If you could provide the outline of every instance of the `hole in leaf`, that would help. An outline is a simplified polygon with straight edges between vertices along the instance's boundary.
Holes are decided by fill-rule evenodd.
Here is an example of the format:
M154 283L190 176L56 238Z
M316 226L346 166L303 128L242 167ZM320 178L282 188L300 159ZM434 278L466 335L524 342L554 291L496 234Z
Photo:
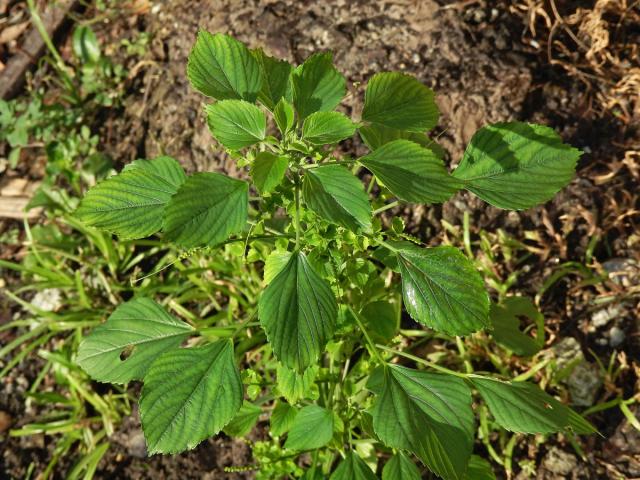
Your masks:
M128 359L132 354L135 348L135 345L127 345L121 352L119 357L121 361L124 361Z

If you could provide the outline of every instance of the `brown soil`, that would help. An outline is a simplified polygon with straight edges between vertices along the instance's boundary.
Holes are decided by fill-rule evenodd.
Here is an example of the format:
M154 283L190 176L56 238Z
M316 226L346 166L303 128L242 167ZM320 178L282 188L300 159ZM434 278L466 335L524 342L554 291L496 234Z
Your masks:
M253 47L263 46L270 53L297 63L317 50L333 50L337 66L347 77L351 91L344 104L348 111L359 113L367 78L381 70L399 70L412 73L436 91L442 112L438 133L440 143L449 151L451 167L457 163L474 130L487 123L514 119L545 123L555 128L567 142L585 150L576 179L549 204L520 213L497 210L464 193L442 207L413 207L398 211L407 216L412 233L436 243L442 236L441 219L460 225L464 209L470 211L474 229L505 230L520 240L529 232L537 232L539 239L526 242L534 255L528 260L528 273L520 277L516 292L533 297L561 262L583 261L591 237L599 236L593 263L597 267L610 260L640 261L638 229L640 151L640 102L622 92L618 103L605 104L613 88L595 88L611 74L615 86L625 76L617 69L583 67L588 52L580 52L563 25L549 27L541 11L554 18L547 3L532 1L528 11L516 2L405 0L374 1L218 0L170 0L156 4L146 13L101 26L101 36L115 40L131 34L131 29L142 29L153 34L151 49L137 65L131 65L130 93L119 111L105 112L99 123L106 152L122 163L163 153L176 157L189 171L218 169L238 175L233 163L220 154L203 121L202 107L206 100L190 89L185 74L186 60L198 29L230 33ZM616 351L630 362L640 358L638 297L629 292L638 278L627 272L626 279L593 287L582 283L578 275L570 275L559 282L539 300L553 336L577 338L588 359L592 351L606 364L613 351L606 332L589 327L595 300L610 295L622 300L614 325L623 331L626 338ZM514 453L516 460L529 458L538 464L538 478L631 478L640 475L640 440L617 409L592 418L604 436L584 439L587 461L579 460L566 438L541 447L521 440ZM125 423L98 470L97 478L243 478L242 474L223 474L223 466L251 464L250 452L244 444L223 439L208 440L194 451L171 457L140 458L132 454L131 440L140 432L135 418ZM617 24L610 17L604 17L625 40L612 36L611 41L640 44L640 26L625 23L639 7L632 7ZM621 390L627 399L637 391L637 378L631 366L617 384L603 389L599 399ZM594 2L557 2L559 15L569 17L578 7L593 8ZM6 474L19 476L27 465L4 464ZM357 155L365 151L356 139L344 147ZM583 68L587 75L573 74L567 64ZM20 448L17 441L8 441L3 448ZM19 404L10 409L13 416L21 414ZM553 32L549 51L545 43ZM583 36L577 39L584 44L590 38Z

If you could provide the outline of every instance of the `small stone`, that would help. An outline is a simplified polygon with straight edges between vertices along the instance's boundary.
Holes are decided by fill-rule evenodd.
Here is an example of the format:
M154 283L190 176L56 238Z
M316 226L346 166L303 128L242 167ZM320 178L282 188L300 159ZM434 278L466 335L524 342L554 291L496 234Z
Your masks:
M543 467L549 471L558 475L569 475L577 466L577 458L572 454L565 452L554 446L549 451L546 455L543 461Z
M589 407L594 404L597 393L603 382L597 365L584 361L575 366L567 380L569 391L571 395L571 400L573 405L585 407Z
M8 413L4 411L0 411L0 434L2 434L9 429L12 423L12 418Z
M48 311L55 311L61 307L62 305L61 291L58 289L45 289L36 293L36 294L31 301L31 304L41 310Z
M552 349L556 357L556 361L559 369L562 369L578 359L582 361L583 357L580 345L576 339L572 337L566 337L552 347Z
M609 323L613 319L617 317L621 312L621 307L618 305L610 305L609 307L599 310L594 313L591 318L591 324L595 329L603 327Z
M128 449L129 454L134 457L139 458L144 458L147 456L147 452L145 439L143 434L141 430L136 430L131 433L126 441L126 445Z
M602 263L602 266L613 282L623 286L628 287L632 285L640 279L640 267L636 261L632 259L618 258L612 258Z
M615 348L619 346L624 342L625 338L625 333L622 329L617 326L613 326L609 331L609 342L610 346Z

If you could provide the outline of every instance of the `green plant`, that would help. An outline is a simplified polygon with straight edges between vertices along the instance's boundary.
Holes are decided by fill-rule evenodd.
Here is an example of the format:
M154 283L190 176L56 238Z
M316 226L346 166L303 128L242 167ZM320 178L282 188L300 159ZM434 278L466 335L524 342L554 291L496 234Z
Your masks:
M586 420L534 384L524 381L536 372L511 380L474 366L459 336L492 329L502 344L522 356L538 352L544 341L540 315L527 300L501 296L499 304L492 305L482 277L471 260L453 246L426 247L404 232L404 221L392 217L389 229L379 215L401 202L441 203L463 188L498 208L523 209L548 200L572 178L580 152L562 142L556 133L544 126L513 122L485 126L474 135L458 167L449 174L437 144L425 134L437 124L438 114L433 92L408 74L381 72L369 80L359 121L334 110L345 94L345 80L333 65L331 53L312 55L299 67L252 50L229 36L200 32L186 71L194 89L218 101L205 107L209 129L241 167L247 167L256 195L248 182L208 171L187 176L171 157L135 161L118 174L96 185L86 194L75 214L86 224L131 240L162 232L162 240L192 252L235 251L252 271L263 266L263 292L243 292L241 303L219 304L215 322L204 328L176 319L149 297L140 295L121 305L81 343L76 362L97 381L119 383L143 380L139 408L149 453L178 453L221 431L241 437L268 413L272 441L256 444L259 478L290 477L346 479L369 479L380 469L383 479L420 478L420 472L407 453L415 455L430 471L446 479L492 477L491 466L473 452L476 433L473 400L480 417L479 435L484 438L495 428L522 433L594 433ZM371 152L357 160L341 153L334 146L357 132ZM411 354L418 345L432 340L457 345L460 356ZM520 315L535 321L536 339L519 329ZM275 127L270 126L265 112L271 112ZM366 189L358 176L369 180ZM388 459L379 469L378 458Z

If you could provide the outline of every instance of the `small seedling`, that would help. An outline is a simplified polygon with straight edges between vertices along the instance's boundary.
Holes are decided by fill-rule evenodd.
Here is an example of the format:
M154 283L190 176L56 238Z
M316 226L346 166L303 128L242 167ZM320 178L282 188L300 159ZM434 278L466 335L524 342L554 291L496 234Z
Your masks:
M580 151L566 144L548 127L520 122L498 123L481 128L473 137L457 167L450 173L442 159L442 150L426 133L436 126L439 114L432 91L410 75L383 71L368 80L362 109L355 120L336 110L345 94L345 79L333 65L331 53L314 54L297 67L247 47L230 36L200 32L186 70L193 88L216 101L204 107L211 134L249 175L251 182L213 172L185 173L178 162L168 156L136 161L89 190L75 214L86 224L116 234L124 240L156 235L188 251L236 248L237 254L260 267L264 263L261 295L221 307L230 313L204 329L176 318L150 297L136 296L119 307L81 343L76 361L96 380L121 384L141 380L140 415L149 453L177 453L191 448L220 431L241 437L268 415L275 451L259 446L260 457L273 459L254 466L264 475L301 476L305 478L370 479L379 471L384 479L419 479L421 474L410 454L445 480L493 476L488 462L472 454L476 435L475 410L490 411L494 426L521 433L594 432L588 422L534 384L459 370L455 360L447 366L410 352L418 324L445 341L483 330L500 329L500 342L527 355L540 349L541 331L535 338L518 329L519 305L540 329L542 320L522 299L493 307L476 266L458 249L446 245L427 248L403 232L403 220L394 217L386 230L379 214L400 202L435 204L446 201L463 188L499 209L525 209L548 200L572 179ZM336 145L357 133L370 151L358 159L341 154Z

